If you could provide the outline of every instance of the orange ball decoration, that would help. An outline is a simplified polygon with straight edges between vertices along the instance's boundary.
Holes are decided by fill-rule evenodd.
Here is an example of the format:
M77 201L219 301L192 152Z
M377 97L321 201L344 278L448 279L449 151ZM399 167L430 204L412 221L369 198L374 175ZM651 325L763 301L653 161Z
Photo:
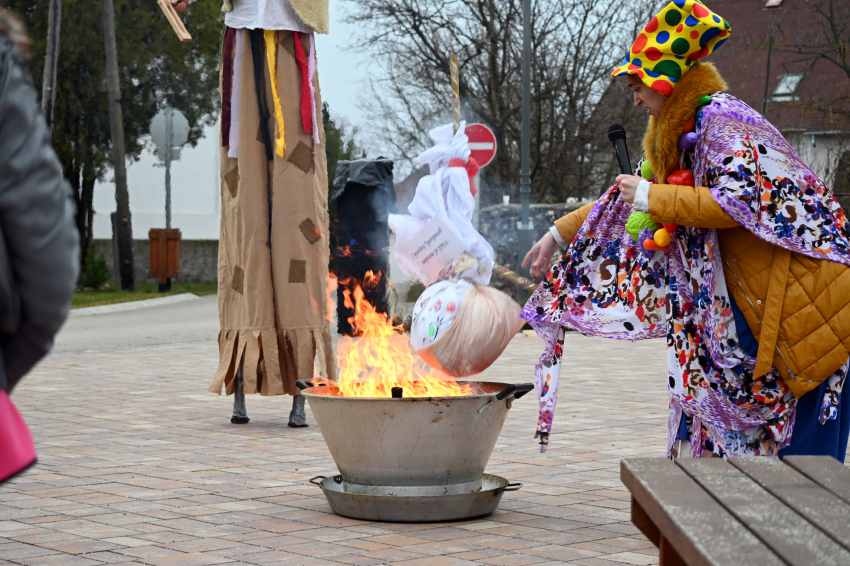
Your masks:
M647 239L644 241L643 245L645 249L653 251L669 251L669 246L662 247L657 245L652 239Z

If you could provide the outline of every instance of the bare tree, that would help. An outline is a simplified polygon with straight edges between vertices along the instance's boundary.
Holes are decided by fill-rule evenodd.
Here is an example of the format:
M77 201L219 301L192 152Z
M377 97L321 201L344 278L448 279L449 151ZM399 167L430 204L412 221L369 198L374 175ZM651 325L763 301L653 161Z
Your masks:
M450 122L449 54L458 53L461 70L461 97L464 120L483 122L494 129L499 147L496 159L484 172L484 203L499 201L502 194L518 195L521 93L521 69L522 33L521 0L359 0L350 3L349 21L361 24L360 48L380 62L385 73L373 83L371 100L367 107L373 127L396 155L412 161L427 142L427 131L436 124ZM561 202L571 196L596 195L607 180L612 154L605 134L611 120L642 125L624 88L613 84L608 74L616 66L657 3L653 0L640 0L627 9L616 0L532 0L532 191L538 202Z

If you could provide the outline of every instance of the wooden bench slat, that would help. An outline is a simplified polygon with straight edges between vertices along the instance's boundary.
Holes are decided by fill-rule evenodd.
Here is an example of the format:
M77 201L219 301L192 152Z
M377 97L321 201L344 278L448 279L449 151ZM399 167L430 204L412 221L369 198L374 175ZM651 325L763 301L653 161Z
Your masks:
M676 463L719 502L724 507L777 554L792 566L845 566L850 564L850 552L798 513L770 493L732 464L722 460L692 459L681 459Z
M729 458L729 463L736 467L757 483L830 536L850 551L850 504L841 499L792 467L775 458Z
M850 504L850 470L840 462L829 456L788 456L783 459L783 462L805 475L819 485Z
M621 461L621 479L649 518L653 521L667 542L671 544L686 563L691 566L739 566L743 564L750 566L786 566L780 558L703 489L686 473L669 460L660 458L628 458Z

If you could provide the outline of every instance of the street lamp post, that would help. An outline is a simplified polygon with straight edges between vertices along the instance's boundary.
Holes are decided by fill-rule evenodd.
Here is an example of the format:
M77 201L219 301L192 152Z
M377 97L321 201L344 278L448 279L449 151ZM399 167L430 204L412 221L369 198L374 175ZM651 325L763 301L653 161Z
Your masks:
M173 156L174 135L173 126L173 109L169 108L166 112L166 137L165 160L165 190L166 194L165 207L165 211L166 229L171 229L171 164Z
M533 223L530 219L530 196L531 188L530 165L530 143L531 89L531 0L523 0L523 43L522 66L522 128L521 151L521 176L520 180L521 218L517 225L518 233L518 260L520 264L524 257L533 245L534 235ZM529 268L520 268L520 273L526 277L529 273Z

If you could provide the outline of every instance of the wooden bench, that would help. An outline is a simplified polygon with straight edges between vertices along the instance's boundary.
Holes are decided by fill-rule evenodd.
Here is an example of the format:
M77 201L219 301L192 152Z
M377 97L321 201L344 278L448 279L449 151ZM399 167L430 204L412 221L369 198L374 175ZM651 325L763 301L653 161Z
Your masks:
M767 457L718 459L680 459L674 462L665 458L629 458L621 460L621 479L631 493L631 514L633 523L660 549L660 566L784 566L850 565L850 470L833 458L817 456L789 456L782 461Z

